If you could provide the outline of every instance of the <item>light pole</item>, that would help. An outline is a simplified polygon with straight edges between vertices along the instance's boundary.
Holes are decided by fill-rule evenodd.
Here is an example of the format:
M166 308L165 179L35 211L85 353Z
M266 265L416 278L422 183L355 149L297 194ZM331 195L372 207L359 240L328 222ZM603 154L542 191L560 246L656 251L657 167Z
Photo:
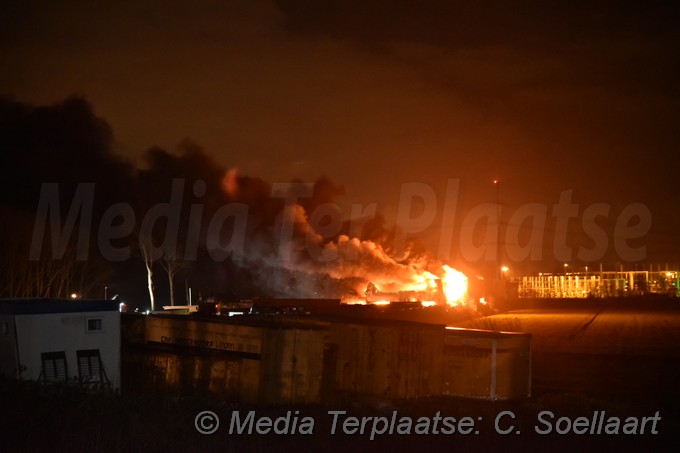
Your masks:
M501 216L500 193L500 179L494 179L493 184L495 185L496 193L497 220L497 233L496 256L496 277L499 281L502 277L501 260Z

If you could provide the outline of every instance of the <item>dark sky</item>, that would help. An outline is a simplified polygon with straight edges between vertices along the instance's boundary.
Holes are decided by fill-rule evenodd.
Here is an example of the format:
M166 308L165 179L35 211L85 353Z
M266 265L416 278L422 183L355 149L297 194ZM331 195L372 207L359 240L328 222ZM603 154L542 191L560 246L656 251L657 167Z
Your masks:
M375 203L393 221L403 182L429 183L438 195L437 220L422 234L425 241L436 248L446 179L460 178L457 229L472 206L496 200L492 178L500 178L504 219L525 203L556 204L562 191L572 189L580 214L595 201L611 205L608 218L599 219L603 228L611 228L622 209L630 203L642 202L652 213L652 230L636 243L647 247L646 263L680 262L680 205L678 195L680 95L679 8L671 2L594 2L310 1L169 1L127 2L3 2L0 13L0 94L35 104L53 104L74 93L84 95L113 129L116 153L136 161L152 145L174 150L184 138L192 138L222 165L275 182L300 178L311 181L324 174L346 187L345 203ZM608 229L608 262L627 261L612 250L614 232ZM577 233L571 243L588 244ZM553 252L546 237L545 260Z

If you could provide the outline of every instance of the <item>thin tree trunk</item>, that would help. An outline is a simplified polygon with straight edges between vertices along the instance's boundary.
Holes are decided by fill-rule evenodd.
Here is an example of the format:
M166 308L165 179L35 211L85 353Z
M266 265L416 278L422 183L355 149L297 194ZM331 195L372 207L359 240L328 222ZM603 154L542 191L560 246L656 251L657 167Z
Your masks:
M155 311L155 303L153 283L153 274L152 269L148 262L146 264L147 274L148 288L150 300L151 311Z
M147 272L147 282L149 294L151 311L155 311L155 302L153 280L153 272L152 268L153 264L153 257L147 249L148 244L140 240L140 247L143 257L145 265Z
M174 289L174 273L172 272L168 272L169 283L170 297L170 302L171 306L175 306Z

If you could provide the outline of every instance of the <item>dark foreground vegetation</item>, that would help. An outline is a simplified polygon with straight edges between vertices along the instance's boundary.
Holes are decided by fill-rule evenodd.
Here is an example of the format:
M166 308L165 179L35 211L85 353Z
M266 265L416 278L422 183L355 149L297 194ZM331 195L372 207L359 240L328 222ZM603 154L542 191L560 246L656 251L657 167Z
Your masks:
M223 451L228 452L313 451L371 452L378 451L486 451L498 449L505 451L523 451L536 449L556 451L600 451L604 448L615 448L620 451L671 451L680 444L677 429L680 419L677 401L620 395L601 397L570 393L544 393L522 401L496 402L440 398L415 402L382 402L345 399L314 406L278 407L257 407L198 396L187 398L163 399L107 393L90 393L78 387L1 380L0 451L141 452ZM431 424L427 434L416 434L413 429L411 435L379 434L371 441L369 423L364 434L331 434L333 416L327 412L345 410L347 417L391 417L396 410L398 419L409 417L416 423L421 416L432 420L438 411L442 417L452 417L457 421L464 417L473 417L477 433L434 434ZM535 428L548 429L536 420L541 411L552 411L558 417L593 417L594 411L606 411L606 415L620 418L652 416L659 410L660 420L653 435L649 422L644 434L629 435L585 434L537 434ZM300 420L309 416L315 421L312 435L228 433L232 412L239 411L242 421L250 410L254 410L257 417L284 418L289 411ZM195 415L206 410L214 411L221 419L219 428L213 435L200 435L195 428ZM508 416L501 418L499 428L503 431L514 425L512 433L502 434L496 431L495 418L504 411L511 411L515 416L514 420Z

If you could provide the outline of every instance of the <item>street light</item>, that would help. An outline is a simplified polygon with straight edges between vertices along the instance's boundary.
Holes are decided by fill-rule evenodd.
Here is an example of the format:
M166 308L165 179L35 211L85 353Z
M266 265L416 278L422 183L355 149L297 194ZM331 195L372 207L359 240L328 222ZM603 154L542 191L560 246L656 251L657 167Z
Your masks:
M501 262L501 225L501 213L500 196L499 192L500 188L500 183L499 179L493 179L492 181L495 186L496 190L497 221L497 236L496 257L497 263ZM502 274L498 273L495 278L501 278ZM499 270L502 271L502 267L501 269L499 265Z
M509 270L510 269L506 266L502 266L501 269L503 275L503 279L507 279L507 274Z

